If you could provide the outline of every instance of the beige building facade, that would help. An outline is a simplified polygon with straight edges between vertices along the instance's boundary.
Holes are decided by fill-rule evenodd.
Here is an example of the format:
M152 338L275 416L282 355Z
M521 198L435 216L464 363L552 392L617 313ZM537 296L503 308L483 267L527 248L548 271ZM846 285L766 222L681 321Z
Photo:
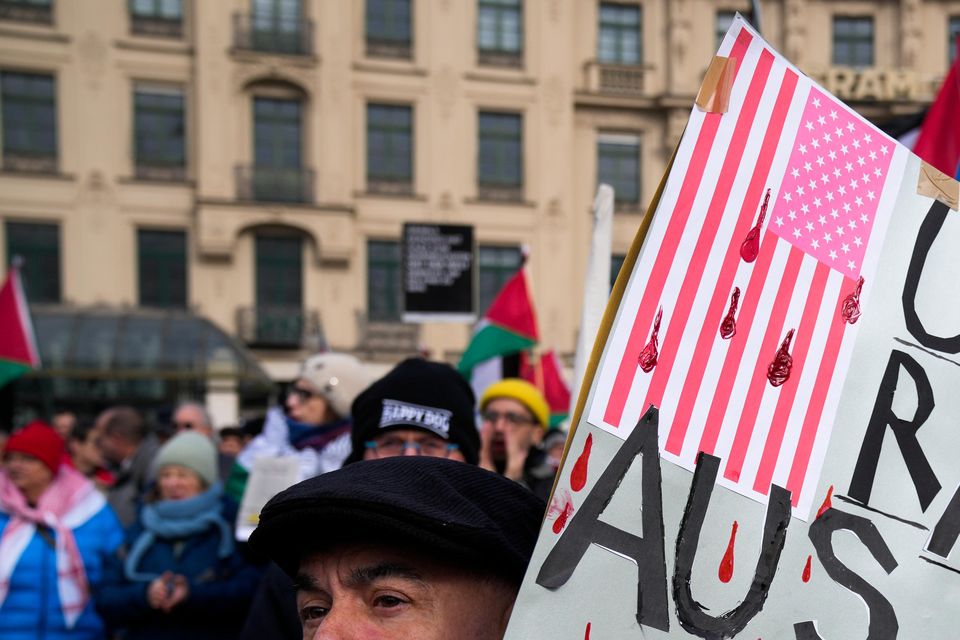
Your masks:
M600 178L618 189L613 254L623 256L681 132L704 72L734 11L750 12L747 0L152 0L0 0L0 146L0 262L23 254L29 292L34 302L81 308L93 306L188 309L249 345L274 380L290 380L302 355L324 344L385 365L418 350L455 362L472 329L464 324L402 325L399 321L399 241L404 221L473 225L478 246L481 307L520 262L521 246L529 247L529 273L544 346L569 356L575 345L591 221L589 209ZM795 63L875 120L918 112L931 101L950 63L949 33L960 32L960 0L772 0L760 2L763 35Z

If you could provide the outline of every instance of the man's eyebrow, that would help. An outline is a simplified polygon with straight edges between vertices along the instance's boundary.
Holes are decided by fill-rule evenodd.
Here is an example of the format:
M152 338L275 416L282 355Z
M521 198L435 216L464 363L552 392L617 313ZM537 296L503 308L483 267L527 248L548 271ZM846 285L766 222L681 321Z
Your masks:
M422 584L426 584L422 573L407 565L396 563L384 562L376 564L354 568L344 582L349 586L354 587L366 585L383 578L401 578Z
M321 591L318 581L310 575L305 573L298 573L293 583L294 590L298 592L302 591L315 592Z

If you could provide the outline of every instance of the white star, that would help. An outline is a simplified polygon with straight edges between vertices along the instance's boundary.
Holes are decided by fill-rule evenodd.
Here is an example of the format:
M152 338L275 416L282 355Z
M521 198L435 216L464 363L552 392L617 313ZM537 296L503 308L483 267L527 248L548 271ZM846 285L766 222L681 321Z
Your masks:
M812 232L813 230L813 225L812 223L808 221L805 226L805 227L808 232Z
M793 236L798 239L801 237L801 233L799 229L795 227L792 233Z
M839 167L835 167L834 171L833 172L834 177L839 178L841 174Z
M806 215L808 212L809 214L809 208L807 204L805 203L801 206L801 210L804 215Z
M882 172L880 168L878 166L874 171L874 175L879 178L881 176Z
M818 208L820 208L822 205L820 198L816 197L814 199L814 205Z
M829 133L825 133L827 134L824 134L823 138L824 144L829 143L833 140L832 139Z
M888 149L886 146L882 146L880 149L882 154L885 155L888 153Z
M802 196L805 195L805 191L803 187L804 186L798 186L795 191L798 196Z
M869 156L872 161L874 161L877 159L877 155L875 151L870 149Z
M858 183L856 179L851 179L850 184L851 188L855 189L858 185Z
M853 164L849 162L848 161L845 165L845 169L848 173L853 171Z
M816 163L821 167L823 166L825 161L824 160L823 156L818 156L816 160Z
M843 203L842 207L845 213L849 213L851 208L849 204L849 203L844 202L846 203Z
M816 137L811 140L811 144L814 149L819 149L820 144Z
M848 131L853 132L855 127L852 121L848 123L846 128L847 128Z
M798 169L794 168L791 170L791 174L793 178L797 178L799 177L799 173Z
M858 156L857 161L857 162L862 168L865 164L865 158L864 160L863 156Z
M804 126L808 131L812 131L814 127L813 123L811 121L807 121Z
M842 153L846 155L849 151L847 146L845 145L841 145L840 149Z
M860 143L858 139L854 139L852 145L854 148L855 149L859 149L860 147Z
M837 259L837 255L836 251L831 249L829 253L829 258L830 256L831 260L835 260Z
M817 120L820 125L824 125L825 123L825 119L822 115L818 117Z
M855 203L858 207L862 207L863 206L863 202L862 197L858 196L855 199Z
M847 262L847 265L850 270L855 270L856 268L855 262L851 260Z
M824 233L823 240L828 243L832 241L832 237L831 234L827 233Z
M869 173L864 173L861 178L861 182L865 184L870 182L870 177Z
M825 184L827 184L829 182L829 178L827 174L822 174L821 177L821 181Z
M872 138L870 134L869 133L865 133L864 136L864 141L868 144L870 144L872 142Z
M819 250L820 246L818 240L814 239L811 241L811 245L814 249Z
M866 213L862 213L860 217L861 222L865 224L869 222L869 218Z
M868 199L872 201L875 199L875 195L873 191L868 191L867 194Z
M812 102L816 108L819 108L821 105L820 101L818 97L814 97L816 98L813 98Z
M826 199L827 197L828 202L832 202L834 199L833 193L832 191L828 191L826 194Z
M834 132L837 138L839 138L843 136L843 132L842 128L838 127L837 127Z
M832 120L836 121L838 117L836 112L835 110L831 110L830 112L830 116Z
M828 156L831 161L835 161L836 159L836 153L835 151L831 149L828 154Z
M791 221L795 221L797 216L795 211L794 210L790 210L788 214L788 218L789 217Z
M783 199L787 202L791 202L791 197L790 192L786 191L785 190L783 197Z
M844 242L841 246L841 250L845 253L849 253L850 249L849 244L845 243Z
M841 196L845 196L846 194L846 188L842 185L840 185L837 190L838 192Z
M857 225L856 220L852 218L851 218L848 223L847 225L851 230L856 229Z
M832 209L830 214L833 219L837 219L839 215L838 211L836 209Z
M812 170L812 166L811 163L807 162L805 162L804 165L804 170L808 172Z
M775 220L775 224L776 223L778 227L782 227L784 223L782 216L778 216Z
M845 232L842 225L839 225L835 227L835 232L839 238L843 236Z
M805 154L807 151L807 150L806 146L801 144L798 148L801 154Z
M854 242L854 243L858 248L862 245L862 241L860 237L855 237Z
M809 187L811 191L813 191L818 187L817 182L814 178L808 183L808 187Z
M825 225L826 224L826 220L825 216L821 215L818 217L818 221L821 225Z

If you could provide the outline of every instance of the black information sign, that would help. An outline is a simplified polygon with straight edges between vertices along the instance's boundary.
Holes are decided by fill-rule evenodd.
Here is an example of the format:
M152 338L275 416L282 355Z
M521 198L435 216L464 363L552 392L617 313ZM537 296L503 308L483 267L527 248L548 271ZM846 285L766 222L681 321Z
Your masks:
M474 284L475 280L473 226L408 223L404 225L402 251L404 298L404 322L438 321L469 322L475 320L474 305Z

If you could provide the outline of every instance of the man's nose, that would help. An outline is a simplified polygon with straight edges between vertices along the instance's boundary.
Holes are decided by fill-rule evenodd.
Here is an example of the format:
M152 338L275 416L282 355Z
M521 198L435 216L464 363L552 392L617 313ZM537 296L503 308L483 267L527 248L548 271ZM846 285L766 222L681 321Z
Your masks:
M370 633L365 633L363 621L357 616L349 614L343 606L338 612L335 606L328 613L310 640L365 640L371 637Z

